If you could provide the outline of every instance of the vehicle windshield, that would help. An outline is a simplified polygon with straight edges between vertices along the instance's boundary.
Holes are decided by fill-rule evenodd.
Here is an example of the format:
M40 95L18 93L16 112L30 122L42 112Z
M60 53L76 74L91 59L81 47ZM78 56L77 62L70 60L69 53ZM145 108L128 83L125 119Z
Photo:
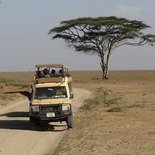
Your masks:
M43 88L36 88L35 95L35 99L54 99L67 98L67 94L66 89L65 87L45 87Z

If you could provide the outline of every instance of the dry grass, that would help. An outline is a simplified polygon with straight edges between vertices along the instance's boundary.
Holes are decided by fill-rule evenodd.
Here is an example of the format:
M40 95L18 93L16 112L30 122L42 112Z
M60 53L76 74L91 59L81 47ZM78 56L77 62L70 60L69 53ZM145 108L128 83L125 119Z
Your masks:
M109 90L114 94L114 99L111 95L110 97L111 105L115 105L115 97L117 98L121 98L121 108L126 106L127 110L120 110L119 107L113 107L107 111L107 107L103 104L97 104L97 106L92 106L89 110L85 109L81 109L78 114L74 118L74 128L68 131L61 142L57 150L56 154L59 155L104 155L136 155L140 154L145 155L153 155L155 151L154 141L155 141L155 81L155 71L111 71L109 74L110 80L101 80L101 73L97 71L91 72L78 72L71 72L74 80L74 87L84 88L93 92L102 87ZM33 73L0 73L0 103L6 104L13 96L4 93L8 91L24 90L29 88L33 78ZM102 97L99 95L96 99L100 101ZM87 103L88 104L92 102L92 100L88 100ZM16 97L22 97L17 95ZM117 97L115 95L117 93Z
M130 155L146 154L150 155L154 154L155 150L154 142L155 140L155 136L154 132L155 126L155 112L154 114L155 102L155 71L125 71L119 72L119 71L110 72L110 80L101 80L99 72L79 72L73 73L74 78L76 87L81 87L89 90L93 92L98 88L103 87L112 91L112 96L110 95L110 102L112 98L114 99L112 103L112 108L107 110L107 106L104 104L100 104L100 101L106 100L103 91L102 94L103 98L98 94L93 97L95 98L88 99L85 108L79 111L78 115L74 119L74 128L67 132L56 151L56 155L90 155L88 154L95 155ZM121 104L120 104L114 108L113 106L116 102L115 97L113 97L113 93L120 97L121 97ZM122 106L124 110L122 112Z
M97 89L93 95L92 93L92 97L87 99L85 99L85 100L82 107L80 109L84 110L84 112L87 110L91 110L96 108L97 106L104 107L104 111L111 112L120 112L124 110L125 110L125 108L121 101L121 97L120 97L116 94L109 90L104 88L105 87L101 87Z
M33 79L33 73L31 72L1 72L0 75L0 107L6 106L8 104L17 100L19 100L23 99L24 96L23 96L18 93L10 94L7 92L14 92L22 90L29 90L31 84Z

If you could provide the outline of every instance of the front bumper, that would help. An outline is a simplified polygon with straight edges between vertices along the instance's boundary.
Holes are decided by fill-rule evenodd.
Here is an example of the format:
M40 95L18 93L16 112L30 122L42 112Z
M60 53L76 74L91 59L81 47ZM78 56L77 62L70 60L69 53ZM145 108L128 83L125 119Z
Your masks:
M61 121L65 121L68 116L72 114L72 110L71 109L69 110L62 110L62 105L60 104L58 105L40 105L39 107L39 111L37 112L30 111L29 115L31 116L29 117L32 117L40 121L46 121L50 122Z

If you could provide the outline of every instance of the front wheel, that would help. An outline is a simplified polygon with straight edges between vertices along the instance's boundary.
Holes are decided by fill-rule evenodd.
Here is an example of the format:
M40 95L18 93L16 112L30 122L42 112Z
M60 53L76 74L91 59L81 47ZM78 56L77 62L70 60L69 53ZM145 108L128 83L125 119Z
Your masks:
M38 120L35 118L31 117L29 118L30 124L31 131L32 130L37 130L39 128L40 124Z
M69 128L73 128L73 116L71 115L69 115L66 120L66 121L68 128L69 130Z

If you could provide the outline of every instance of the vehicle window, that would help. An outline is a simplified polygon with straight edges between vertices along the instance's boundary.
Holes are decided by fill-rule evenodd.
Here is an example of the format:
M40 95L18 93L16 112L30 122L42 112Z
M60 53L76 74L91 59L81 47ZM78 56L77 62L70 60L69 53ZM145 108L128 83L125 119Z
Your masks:
M66 98L67 97L66 88L64 87L49 87L45 88L36 88L35 95L35 99L43 99L58 98Z

